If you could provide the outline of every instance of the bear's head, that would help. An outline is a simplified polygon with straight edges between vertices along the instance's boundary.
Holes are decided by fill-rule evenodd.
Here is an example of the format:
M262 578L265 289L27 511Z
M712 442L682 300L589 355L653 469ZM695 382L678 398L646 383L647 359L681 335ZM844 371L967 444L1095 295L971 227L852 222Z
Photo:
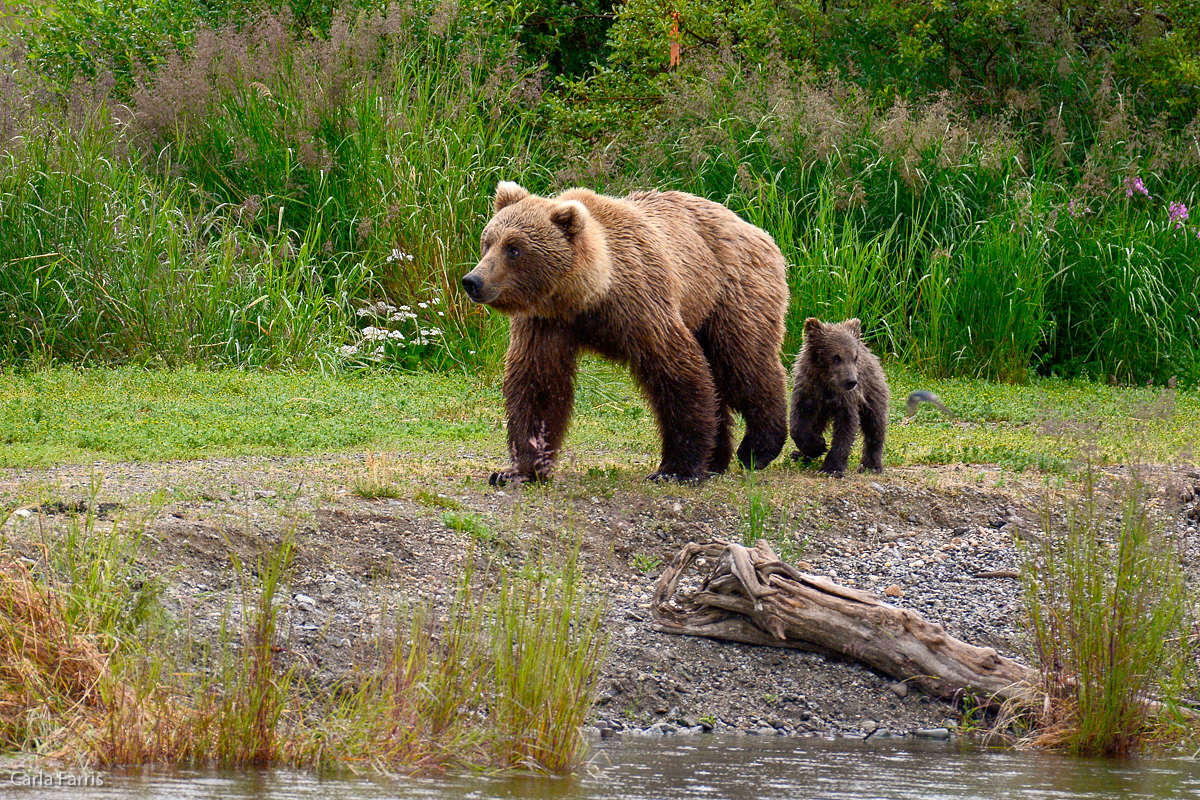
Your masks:
M462 279L464 289L473 301L490 306L508 315L525 314L546 317L565 317L575 315L596 303L606 294L611 283L611 266L603 228L580 199L545 198L534 195L515 183L505 181L498 185L495 196L495 212L481 235L481 259L475 268ZM571 194L584 197L597 195L577 190Z
M810 375L819 376L829 390L836 392L848 392L855 389L859 382L858 369L859 359L863 350L860 321L856 318L839 323L824 323L814 317L805 320L803 353Z

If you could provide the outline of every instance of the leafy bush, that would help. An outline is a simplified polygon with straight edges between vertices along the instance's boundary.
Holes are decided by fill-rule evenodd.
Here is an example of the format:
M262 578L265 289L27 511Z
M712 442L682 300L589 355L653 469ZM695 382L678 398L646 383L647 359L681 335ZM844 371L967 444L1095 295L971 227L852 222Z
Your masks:
M64 90L77 79L92 80L102 77L111 77L119 94L126 95L134 86L137 75L142 69L152 69L163 62L169 53L187 47L190 33L202 11L200 0L66 0L62 2L30 4L30 25L23 30L31 63Z

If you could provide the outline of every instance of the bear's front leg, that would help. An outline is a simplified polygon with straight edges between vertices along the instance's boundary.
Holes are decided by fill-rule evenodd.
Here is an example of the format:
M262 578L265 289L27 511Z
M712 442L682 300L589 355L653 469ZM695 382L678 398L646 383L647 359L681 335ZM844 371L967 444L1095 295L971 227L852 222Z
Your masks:
M843 476L847 465L849 454L859 427L859 420L857 408L844 408L838 410L834 417L834 425L831 437L830 448L819 470L821 472L839 477Z
M716 445L718 422L718 404L707 359L695 337L678 321L664 336L660 334L657 340L644 336L654 344L633 354L630 366L655 412L662 440L662 457L658 470L647 477L651 480L699 480L707 477L709 461Z
M568 426L573 406L573 384L576 368L577 347L568 332L559 324L538 318L518 317L513 319L503 387L506 408L508 444L513 464L507 471L492 473L488 483L499 487L509 482L543 481L548 478Z
M823 433L828 423L829 416L824 406L820 403L811 399L799 391L794 391L792 398L792 405L789 422L790 434L798 449L792 456L793 460L801 460L806 464L822 456L826 451L826 444Z

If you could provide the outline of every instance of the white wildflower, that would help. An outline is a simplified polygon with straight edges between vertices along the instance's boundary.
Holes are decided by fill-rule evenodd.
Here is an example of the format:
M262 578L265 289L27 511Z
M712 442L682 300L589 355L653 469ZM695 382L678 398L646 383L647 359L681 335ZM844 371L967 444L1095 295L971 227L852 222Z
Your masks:
M419 304L418 302L418 307L422 309L427 309L429 308L429 304L425 302L420 302Z
M350 358L357 354L358 350L358 345L344 345L339 348L339 355L344 358Z
M394 330L389 333L389 339L396 340L404 340L405 338L404 334L398 330Z

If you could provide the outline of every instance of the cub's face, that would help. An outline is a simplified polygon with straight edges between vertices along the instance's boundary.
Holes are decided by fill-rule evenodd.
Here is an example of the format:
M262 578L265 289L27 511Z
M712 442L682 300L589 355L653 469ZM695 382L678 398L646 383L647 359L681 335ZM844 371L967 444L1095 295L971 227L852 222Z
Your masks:
M462 279L463 288L474 302L488 305L506 314L545 313L542 303L553 295L565 275L571 272L575 255L570 236L578 213L587 211L576 201L562 203L532 195L516 184L501 183L496 195L496 212L481 234L481 258L475 268Z
M856 319L834 324L826 323L810 318L805 322L805 336L812 367L832 392L848 392L855 389L859 382L858 367L862 351L860 322Z
M823 353L826 363L826 371L828 384L837 391L851 391L858 385L858 371L859 349L856 341L835 341L829 350ZM841 334L837 339L851 339L847 334Z

